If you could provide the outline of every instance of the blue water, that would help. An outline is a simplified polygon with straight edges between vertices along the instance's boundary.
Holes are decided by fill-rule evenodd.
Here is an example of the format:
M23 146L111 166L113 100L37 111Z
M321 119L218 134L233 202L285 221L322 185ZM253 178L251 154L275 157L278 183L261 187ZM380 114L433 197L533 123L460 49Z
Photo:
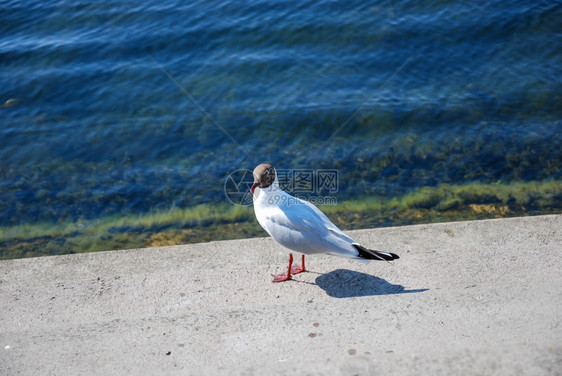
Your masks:
M340 170L340 198L377 194L392 196L423 186L450 183L529 181L562 178L562 32L562 4L557 1L326 1L157 1L5 1L0 3L0 225L93 218L115 214L132 215L169 207L226 202L222 184L231 171L271 161L279 168L331 168Z

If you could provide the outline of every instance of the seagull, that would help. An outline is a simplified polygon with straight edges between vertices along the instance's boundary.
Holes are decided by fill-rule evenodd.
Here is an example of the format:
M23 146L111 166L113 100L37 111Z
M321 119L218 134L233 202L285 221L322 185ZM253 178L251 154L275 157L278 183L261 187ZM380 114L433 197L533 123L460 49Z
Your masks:
M327 216L311 203L293 196L283 191L280 187L275 168L270 164L260 164L253 171L254 181L249 191L253 194L254 209L257 220L266 232L278 243L292 251L302 253L302 265L293 264L293 256L290 252L288 269L286 274L273 275L273 282L283 282L291 279L292 274L297 274L305 271L305 255L314 254L326 254L363 261L370 260L390 261L400 258L394 253L371 250L364 247L351 238L330 221Z

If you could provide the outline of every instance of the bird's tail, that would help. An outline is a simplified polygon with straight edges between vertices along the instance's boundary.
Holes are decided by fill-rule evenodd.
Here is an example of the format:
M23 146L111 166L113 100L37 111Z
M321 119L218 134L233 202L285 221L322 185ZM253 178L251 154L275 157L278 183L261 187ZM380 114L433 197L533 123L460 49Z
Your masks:
M353 246L359 253L358 257L365 259L374 260L387 261L391 261L399 258L399 256L393 253L387 252L382 252L374 250L370 250L356 243L352 243Z

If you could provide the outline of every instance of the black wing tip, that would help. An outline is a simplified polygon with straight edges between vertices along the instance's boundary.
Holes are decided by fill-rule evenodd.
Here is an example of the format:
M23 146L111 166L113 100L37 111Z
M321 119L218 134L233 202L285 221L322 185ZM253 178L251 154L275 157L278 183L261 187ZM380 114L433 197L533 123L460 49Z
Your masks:
M359 253L359 257L364 259L375 260L386 261L390 261L401 258L399 256L393 253L389 252L385 252L370 250L358 244L352 244Z

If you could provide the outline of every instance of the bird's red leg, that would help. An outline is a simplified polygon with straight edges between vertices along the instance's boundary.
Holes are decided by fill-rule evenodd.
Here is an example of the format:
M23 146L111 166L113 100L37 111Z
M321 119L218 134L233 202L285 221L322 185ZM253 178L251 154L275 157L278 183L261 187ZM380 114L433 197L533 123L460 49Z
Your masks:
M306 271L305 266L305 256L303 253L302 258L302 264L300 265L296 264L292 266L291 271L292 274L296 274L301 273Z
M293 260L293 256L291 252L289 259L289 264L288 269L286 274L273 275L274 279L273 278L273 282L281 282L286 281L291 279L291 273Z

